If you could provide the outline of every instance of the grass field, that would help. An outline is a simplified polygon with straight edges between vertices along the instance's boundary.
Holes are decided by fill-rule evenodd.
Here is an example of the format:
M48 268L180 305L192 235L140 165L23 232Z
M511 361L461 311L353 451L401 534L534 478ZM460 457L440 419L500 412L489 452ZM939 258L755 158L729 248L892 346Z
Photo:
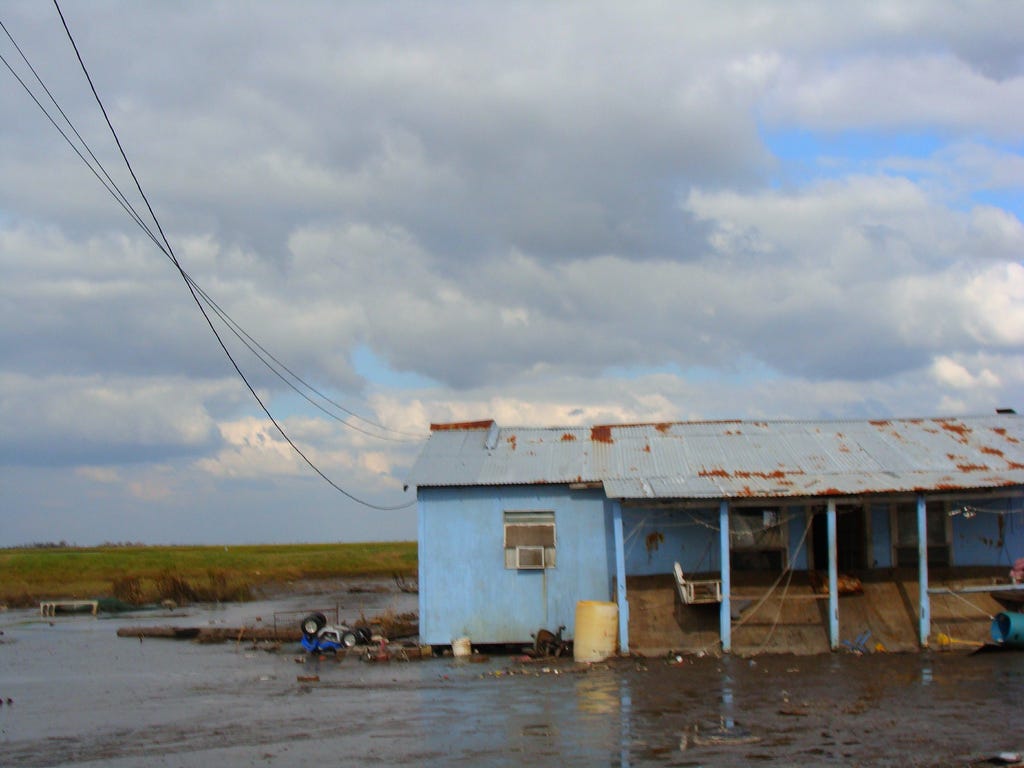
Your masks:
M244 600L260 585L298 580L361 576L414 576L418 567L416 542L386 542L382 543L225 546L129 546L81 548L0 549L0 603L12 606L31 606L41 599L67 597L85 598L112 597L139 604L168 598L178 600Z

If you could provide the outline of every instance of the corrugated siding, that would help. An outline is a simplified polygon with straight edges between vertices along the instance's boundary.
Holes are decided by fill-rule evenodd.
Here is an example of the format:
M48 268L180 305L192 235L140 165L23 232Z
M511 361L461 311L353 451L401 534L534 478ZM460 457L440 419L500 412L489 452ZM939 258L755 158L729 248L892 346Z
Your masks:
M558 428L442 429L433 432L412 472L411 483L425 487L550 484L602 482L610 499L780 497L993 488L1024 485L1024 421L1014 414L983 417L888 420L883 421L713 422Z

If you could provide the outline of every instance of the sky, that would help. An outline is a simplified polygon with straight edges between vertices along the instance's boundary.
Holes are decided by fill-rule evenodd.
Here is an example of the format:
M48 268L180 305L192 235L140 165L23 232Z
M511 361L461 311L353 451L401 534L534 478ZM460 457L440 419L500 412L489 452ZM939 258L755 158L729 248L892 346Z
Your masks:
M53 5L32 0L7 0L0 13L0 253L0 547L60 541L86 546L109 542L228 544L416 539L415 489L404 484L430 423L492 419L505 426L552 426L704 419L832 419L970 415L1024 405L1024 3L918 0L836 4L815 2L135 2L60 0L60 9L132 167L180 266L209 299L209 325L177 268L99 180L26 91L27 86L72 139L27 61L118 189L155 232ZM247 387L247 381L299 452L288 444ZM239 376L211 329L212 323L246 380Z

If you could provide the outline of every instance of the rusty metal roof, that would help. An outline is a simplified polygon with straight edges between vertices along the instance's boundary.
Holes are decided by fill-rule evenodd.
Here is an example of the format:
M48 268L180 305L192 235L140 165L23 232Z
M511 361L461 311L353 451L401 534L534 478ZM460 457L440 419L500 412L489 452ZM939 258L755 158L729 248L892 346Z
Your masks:
M412 470L410 482L421 487L601 483L610 499L710 499L764 497L797 497L1024 487L1024 418L1012 413L991 416L850 421L743 421L681 422L583 427L500 427L492 421L432 426L431 435Z

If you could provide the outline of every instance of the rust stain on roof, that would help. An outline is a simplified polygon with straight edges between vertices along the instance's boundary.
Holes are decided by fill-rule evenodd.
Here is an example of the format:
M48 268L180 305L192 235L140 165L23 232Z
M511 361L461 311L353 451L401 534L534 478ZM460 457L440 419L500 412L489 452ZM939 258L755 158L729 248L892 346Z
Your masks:
M614 442L611 433L611 426L607 425L592 426L591 433L591 440L595 442L601 442L610 444Z
M482 420L480 421L473 421L450 423L430 423L430 429L432 432L453 431L478 430L489 429L494 424L494 420Z
M943 429L957 436L958 440L963 443L968 443L968 435L973 431L968 427L961 423L956 423L943 420L937 420Z
M993 427L992 430L995 433L1005 438L1007 441L1015 444L1021 442L1016 438L1007 434L1007 430L1005 428L997 427Z
M698 474L699 477L709 477L730 478L731 476L727 471L721 468L705 469L707 468L701 470Z
M979 450L983 453L1000 457L1000 458L1004 457L1004 452L998 449L986 446L982 446Z
M566 432L561 437L561 442L571 442L576 440L576 436L574 434Z
M665 422L655 424L655 429L659 432L663 433L667 433L671 427L671 423Z
M987 465L969 464L958 464L957 467L960 471L965 473L981 471L989 471L990 469Z
M646 443L644 447L644 452L649 453L651 453L651 447L649 443Z
M517 439L515 434L509 436L506 440L509 445L511 450L514 451L516 450L516 443Z
M735 471L734 477L747 479L752 478L770 479L777 480L782 480L787 478L789 474L806 474L801 471L790 473L781 470L776 470L771 472L759 471Z

